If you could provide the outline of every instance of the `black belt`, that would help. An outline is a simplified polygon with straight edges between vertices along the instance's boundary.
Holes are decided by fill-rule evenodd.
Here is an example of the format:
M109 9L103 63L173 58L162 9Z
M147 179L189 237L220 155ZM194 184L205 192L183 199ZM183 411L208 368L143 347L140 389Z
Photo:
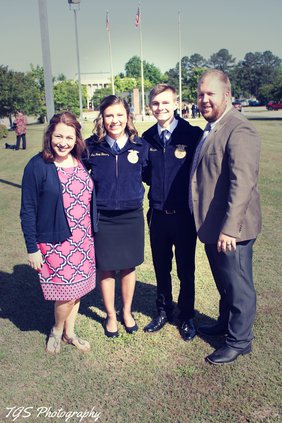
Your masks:
M177 209L179 210L173 209L167 209L161 210L157 209L153 209L154 212L162 213L168 215L172 215L182 213L188 212L189 210L190 209L185 210L187 209Z
M162 214L168 216L179 216L180 219L187 218L189 219L189 215L191 217L192 215L189 209L189 208L170 209L164 209L162 210L154 208L151 208L150 211L151 219L154 213L155 214Z

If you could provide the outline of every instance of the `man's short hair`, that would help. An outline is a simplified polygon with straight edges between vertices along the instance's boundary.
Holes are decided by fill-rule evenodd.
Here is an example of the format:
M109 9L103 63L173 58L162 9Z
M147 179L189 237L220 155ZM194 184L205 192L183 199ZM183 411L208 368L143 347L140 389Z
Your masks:
M177 93L176 89L172 86L171 85L162 83L163 84L158 84L150 91L149 96L149 103L151 104L154 97L163 92L169 90L177 97Z
M219 80L224 84L226 90L230 92L230 96L231 94L231 83L229 78L227 74L220 70L216 69L209 69L202 74L199 81L198 86L199 87L200 85L206 77L213 76L217 78Z

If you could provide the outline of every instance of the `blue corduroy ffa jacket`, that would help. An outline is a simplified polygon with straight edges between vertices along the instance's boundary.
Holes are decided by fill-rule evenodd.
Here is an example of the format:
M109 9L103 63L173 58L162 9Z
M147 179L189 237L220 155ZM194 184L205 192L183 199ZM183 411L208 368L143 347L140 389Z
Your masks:
M86 142L89 152L89 157L83 160L87 168L91 169L91 175L94 181L97 199L97 210L133 210L142 207L144 192L144 188L142 182L142 173L147 164L148 144L139 137L135 137L133 141L128 140L125 145L118 154L114 154L106 140L104 138L101 142L97 142L97 136L94 135L86 140Z
M33 253L38 251L37 243L44 242L55 243L62 242L72 235L68 223L63 203L62 188L55 164L45 162L40 153L31 159L25 167L22 182L22 194L20 215L22 228L28 253ZM97 215L95 193L93 189L91 209L92 219L92 226L93 232L97 232Z

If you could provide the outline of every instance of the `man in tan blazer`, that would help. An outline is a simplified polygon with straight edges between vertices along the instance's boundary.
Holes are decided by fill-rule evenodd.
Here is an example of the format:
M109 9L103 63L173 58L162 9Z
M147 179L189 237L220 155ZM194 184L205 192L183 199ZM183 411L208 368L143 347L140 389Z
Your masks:
M191 170L189 206L193 214L199 239L203 242L217 288L220 294L219 315L216 325L199 327L199 332L210 336L223 334L227 335L223 346L216 350L205 359L210 363L215 364L231 363L239 356L250 353L253 336L252 330L256 308L256 297L252 274L252 248L256 238L261 229L261 215L257 182L259 166L260 146L259 138L254 128L243 115L232 106L231 86L228 76L217 70L207 70L200 79L198 87L198 108L208 122L205 132L196 150Z

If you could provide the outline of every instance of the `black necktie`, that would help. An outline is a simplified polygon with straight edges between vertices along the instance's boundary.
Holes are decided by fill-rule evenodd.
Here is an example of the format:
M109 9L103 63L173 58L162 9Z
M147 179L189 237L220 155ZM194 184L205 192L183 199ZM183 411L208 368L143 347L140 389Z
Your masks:
M164 146L166 146L168 140L167 139L167 134L170 132L167 130L163 130L161 133L161 138Z
M115 141L112 146L112 150L114 154L118 154L120 151L120 149L117 143L117 141Z

